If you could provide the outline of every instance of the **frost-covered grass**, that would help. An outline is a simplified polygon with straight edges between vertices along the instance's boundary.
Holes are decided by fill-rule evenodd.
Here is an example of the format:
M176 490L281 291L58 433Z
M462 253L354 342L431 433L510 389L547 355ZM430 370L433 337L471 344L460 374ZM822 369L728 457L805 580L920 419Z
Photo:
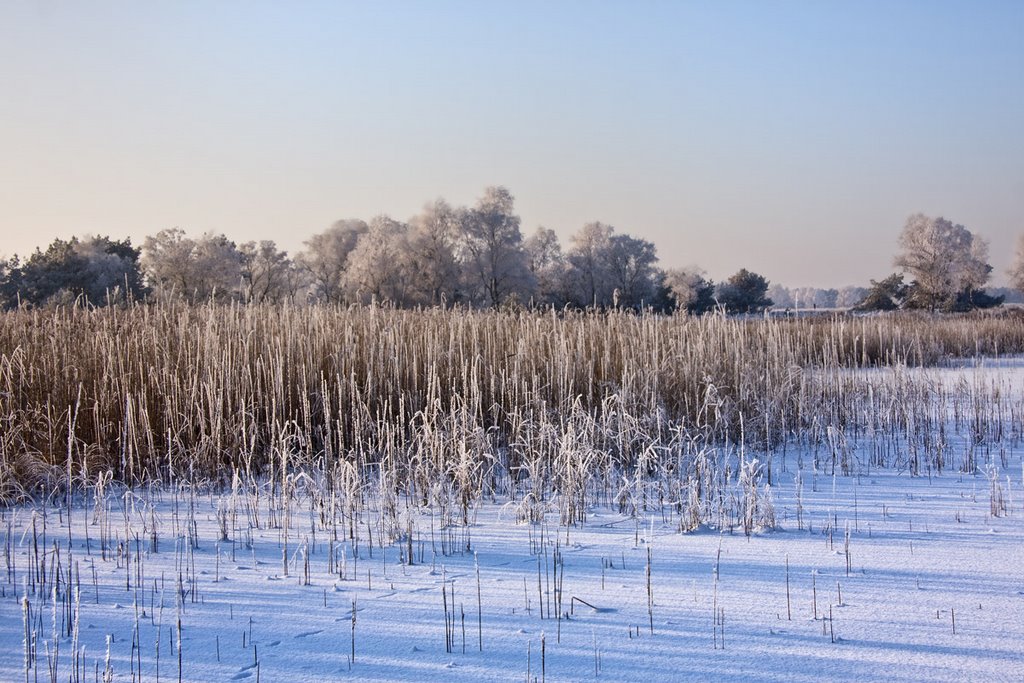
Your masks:
M203 479L229 482L235 468L260 477L282 467L313 468L320 460L384 465L404 478L428 459L445 468L455 459L450 437L478 433L468 456L474 466L489 468L495 459L509 469L551 464L548 452L539 461L522 453L564 426L563 420L579 421L585 440L600 432L608 459L589 463L633 470L647 443L669 441L671 428L699 441L761 447L822 441L829 427L849 432L873 421L878 429L901 430L919 404L910 385L897 385L881 404L858 380L836 374L853 367L932 364L951 356L1024 352L1024 315L939 317L910 315L852 318L745 320L603 313L499 312L281 306L185 306L167 304L98 309L23 310L0 314L0 502L47 494L57 487L85 485L108 472L127 484Z

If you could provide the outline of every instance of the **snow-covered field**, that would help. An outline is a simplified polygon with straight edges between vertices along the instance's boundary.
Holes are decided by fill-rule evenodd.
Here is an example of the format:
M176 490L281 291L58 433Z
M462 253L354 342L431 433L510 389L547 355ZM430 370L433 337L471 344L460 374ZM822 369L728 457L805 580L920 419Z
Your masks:
M358 519L326 524L310 498L298 495L284 506L271 495L232 495L232 491L91 490L77 498L69 518L64 501L2 510L6 572L0 580L0 680L100 681L551 680L1015 681L1024 678L1024 447L1009 438L979 457L976 471L964 474L955 467L914 477L906 471L874 469L865 462L870 443L851 444L858 462L854 477L812 470L810 454L775 454L771 492L778 527L746 536L741 528L679 532L680 520L668 503L630 517L610 501L594 499L583 522L566 527L554 509L541 524L516 523L518 501L484 499L471 509L469 524L442 527L439 513L399 501L406 539L381 548L381 502L369 499ZM1019 395L1022 361L1016 359L931 372L938 386L1004 384Z

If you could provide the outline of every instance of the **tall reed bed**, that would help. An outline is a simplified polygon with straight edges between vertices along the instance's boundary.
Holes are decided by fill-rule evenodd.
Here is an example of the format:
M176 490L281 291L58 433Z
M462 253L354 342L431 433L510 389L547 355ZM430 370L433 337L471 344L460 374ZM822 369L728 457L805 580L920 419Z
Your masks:
M761 453L756 475L771 478L772 457L789 443L812 444L825 463L849 472L852 440L870 435L877 465L942 466L934 457L942 411L955 403L979 444L1010 433L1020 407L1001 403L992 419L992 397L944 399L910 379L867 388L872 379L847 373L848 368L929 364L951 356L1024 352L1024 320L1018 316L978 317L901 316L747 320L605 313L504 312L279 306L163 305L12 312L0 316L0 499L9 502L23 497L92 485L101 475L129 484L188 481L269 483L271 490L282 490L300 472L328 483L372 477L381 490L401 490L427 503L446 500L454 516L467 517L473 502L499 488L516 499L527 519L555 496L563 519L577 519L594 496L613 497L622 508L644 504L652 495L690 501L695 520L708 520L715 478L751 480L747 453Z

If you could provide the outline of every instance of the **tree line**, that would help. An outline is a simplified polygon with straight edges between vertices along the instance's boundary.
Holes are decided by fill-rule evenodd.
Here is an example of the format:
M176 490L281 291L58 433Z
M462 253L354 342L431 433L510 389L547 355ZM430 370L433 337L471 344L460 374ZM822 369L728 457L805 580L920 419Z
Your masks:
M383 214L370 220L342 219L305 242L305 248L293 257L269 240L237 244L222 234L207 233L194 238L175 227L146 237L140 247L107 237L61 238L26 258L0 259L0 306L6 308L83 303L99 305L128 300L232 301L262 303L291 301L342 304L384 303L401 307L434 306L502 307L509 306L650 309L661 311L759 313L774 305L784 308L858 307L865 310L919 307L952 310L999 304L1002 299L986 295L983 287L992 269L987 263L987 244L958 224L917 214L909 219L900 239L903 250L895 262L902 271L864 288L787 290L744 268L717 284L698 269L660 269L655 244L600 222L587 223L572 236L564 250L553 230L541 226L525 237L509 190L499 186L486 188L474 207L455 207L438 198L405 223ZM1022 240L1013 284L1024 287L1024 246Z

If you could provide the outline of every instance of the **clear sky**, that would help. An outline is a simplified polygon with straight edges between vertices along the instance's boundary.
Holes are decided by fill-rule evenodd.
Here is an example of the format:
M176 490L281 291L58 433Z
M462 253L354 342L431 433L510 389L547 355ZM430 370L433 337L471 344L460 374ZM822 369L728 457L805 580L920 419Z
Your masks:
M868 1L644 2L496 1L342 2L0 0L0 255L24 254L58 236L92 233L140 239L163 228L223 232L236 241L271 239L290 251L337 219L386 213L405 220L435 197L471 205L487 185L505 184L515 195L525 234L544 224L564 241L587 221L600 220L656 243L663 266L699 265L718 280L745 266L787 286L864 284L891 272L899 232L909 213L942 214L990 240L996 284L1003 284L1016 237L1024 231L1024 1Z

